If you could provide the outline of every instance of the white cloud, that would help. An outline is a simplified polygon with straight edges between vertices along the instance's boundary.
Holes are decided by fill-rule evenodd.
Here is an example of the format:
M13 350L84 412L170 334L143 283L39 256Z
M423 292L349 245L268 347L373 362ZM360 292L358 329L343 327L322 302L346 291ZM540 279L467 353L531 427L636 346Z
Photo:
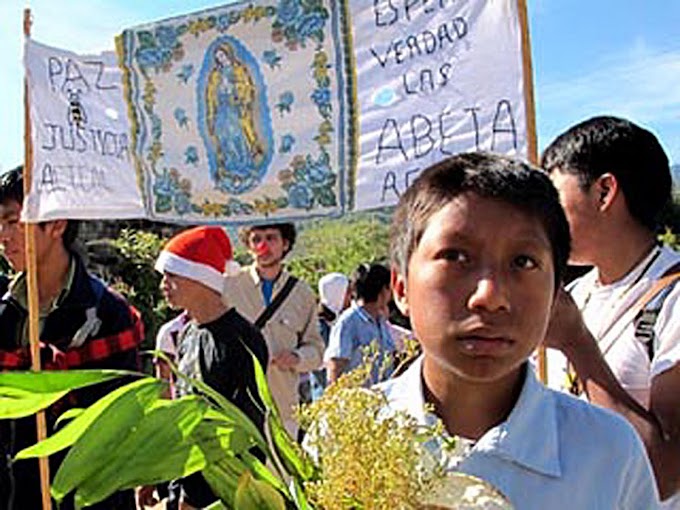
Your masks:
M626 117L655 131L662 140L674 161L680 161L680 48L673 48L660 51L649 48L642 39L637 39L626 53L601 58L596 69L584 75L537 84L537 98L538 120L542 141L546 143L569 125L597 114L611 114Z

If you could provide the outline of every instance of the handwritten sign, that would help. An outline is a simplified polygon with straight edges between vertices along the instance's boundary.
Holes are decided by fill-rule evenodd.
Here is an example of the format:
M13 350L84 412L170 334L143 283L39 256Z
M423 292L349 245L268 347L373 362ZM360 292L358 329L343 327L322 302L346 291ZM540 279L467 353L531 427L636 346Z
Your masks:
M520 29L516 2L507 0L376 0L371 2L350 0L354 39L354 57L356 64L356 85L359 116L359 156L355 187L355 210L392 205L424 168L452 154L468 151L487 151L520 156L527 155L527 141Z
M66 218L77 219L116 219L145 217L146 213L135 173L130 147L130 128L122 91L121 72L117 65L115 53L83 56L28 40L25 46L25 64L30 94L29 99L33 148L32 189L24 204L23 217L26 221L41 221Z
M133 147L139 169L144 178L150 216L163 221L213 223L247 223L340 214L344 209L346 126L342 73L343 63L338 25L338 2L324 1L241 2L127 29L121 37L122 60L129 80L129 99L134 118Z

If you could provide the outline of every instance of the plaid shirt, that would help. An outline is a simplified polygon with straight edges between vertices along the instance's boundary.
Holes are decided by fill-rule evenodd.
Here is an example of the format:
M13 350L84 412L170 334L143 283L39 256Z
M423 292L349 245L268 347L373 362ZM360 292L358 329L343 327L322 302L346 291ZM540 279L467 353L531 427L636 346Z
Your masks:
M89 340L83 346L62 351L52 344L40 342L41 367L46 370L63 370L77 367L109 358L114 354L132 349L138 348L144 338L144 329L140 314L134 307L129 306L132 324L130 328L109 336ZM0 371L9 370L22 370L31 368L31 357L30 348L23 348L12 351L0 350Z

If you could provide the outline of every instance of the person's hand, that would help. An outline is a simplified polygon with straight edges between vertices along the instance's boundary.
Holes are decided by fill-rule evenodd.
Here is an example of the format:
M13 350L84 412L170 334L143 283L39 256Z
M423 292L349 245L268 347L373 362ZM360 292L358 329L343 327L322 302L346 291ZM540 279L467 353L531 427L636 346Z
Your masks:
M283 370L288 369L292 369L298 365L300 361L299 356L295 352L291 351L283 351L273 356L271 360L271 364L276 367Z
M560 289L556 295L550 322L544 341L544 346L564 351L569 350L578 346L578 344L590 336L587 327L584 322L580 311L572 298L564 289Z
M155 495L155 486L151 485L147 486L138 487L135 492L137 508L139 509L143 509L147 507L152 507L160 502Z

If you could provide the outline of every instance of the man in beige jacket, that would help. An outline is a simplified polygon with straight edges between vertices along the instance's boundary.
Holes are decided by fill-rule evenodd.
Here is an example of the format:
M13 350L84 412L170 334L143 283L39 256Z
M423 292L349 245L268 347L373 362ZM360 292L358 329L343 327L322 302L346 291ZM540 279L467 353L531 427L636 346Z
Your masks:
M254 263L241 271L237 276L227 279L223 299L236 307L239 312L261 329L268 345L270 360L267 374L272 394L281 414L285 427L293 437L297 437L298 427L293 415L293 408L299 401L298 386L301 373L317 369L321 366L324 344L319 332L316 310L316 299L311 289L307 284L292 277L283 269L283 259L292 250L297 233L292 223L281 223L248 227L241 230L238 237L253 256ZM277 297L287 287L286 296L270 317L262 316L266 309L276 305Z

